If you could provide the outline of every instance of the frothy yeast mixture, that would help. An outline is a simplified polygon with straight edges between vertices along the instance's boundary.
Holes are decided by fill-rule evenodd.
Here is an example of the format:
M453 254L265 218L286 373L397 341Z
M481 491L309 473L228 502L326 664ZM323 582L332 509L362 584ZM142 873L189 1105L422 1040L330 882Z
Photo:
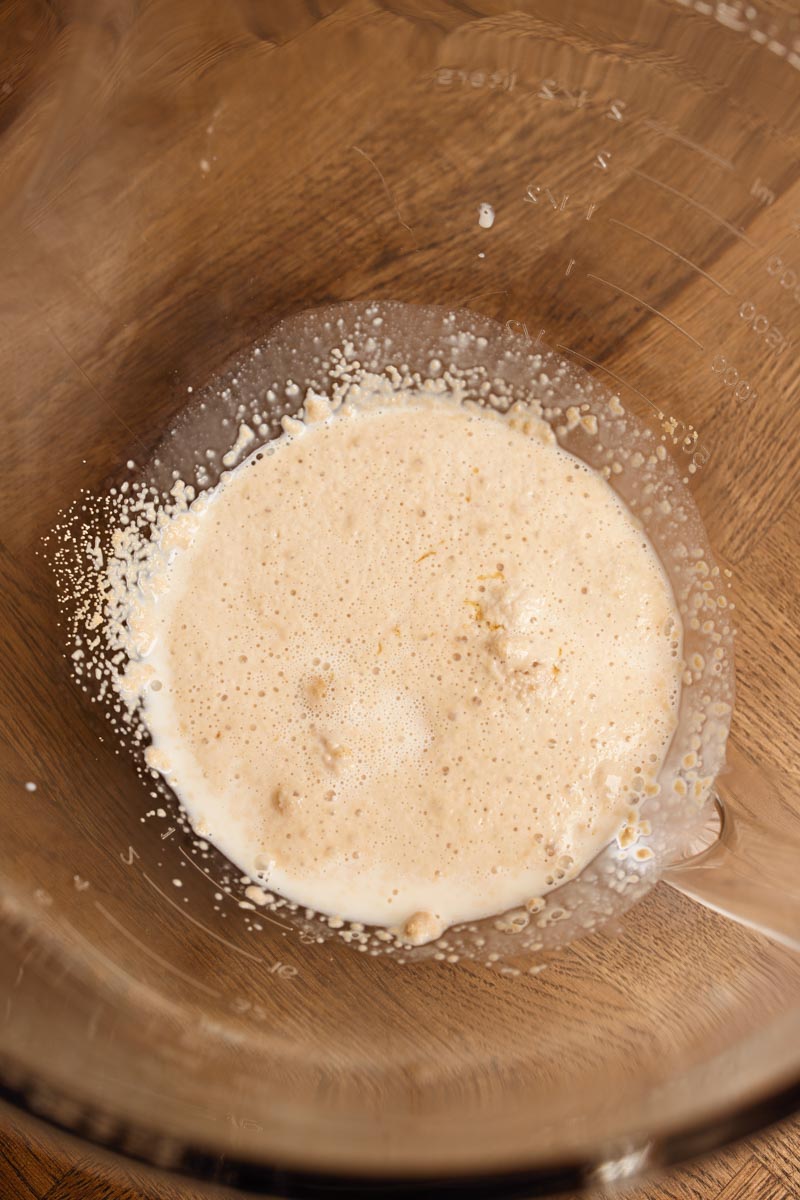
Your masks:
M251 879L328 916L394 928L406 942L427 942L448 926L529 903L580 871L617 833L632 803L657 789L655 778L676 725L681 665L681 625L667 577L641 528L604 480L558 446L544 421L520 420L418 396L403 404L319 412L246 460L189 510L189 529L152 586L154 599L142 628L148 676L143 716L152 739L147 761L169 779L198 834L209 839Z

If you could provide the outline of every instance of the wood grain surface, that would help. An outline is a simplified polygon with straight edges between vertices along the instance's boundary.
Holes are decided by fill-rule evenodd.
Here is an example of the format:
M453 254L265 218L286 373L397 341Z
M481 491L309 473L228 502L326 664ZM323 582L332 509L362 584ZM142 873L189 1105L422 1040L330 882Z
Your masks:
M15 302L0 312L11 445L23 467L0 474L0 509L26 492L26 513L3 530L0 562L9 590L31 605L15 654L33 673L61 652L40 600L48 585L30 549L62 505L132 455L145 457L184 400L187 379L198 383L279 316L369 289L396 299L415 299L419 276L434 282L437 299L505 319L547 323L548 335L637 383L632 392L673 398L680 416L691 415L714 454L695 486L722 564L736 569L736 599L751 617L740 641L739 726L748 749L790 773L800 760L800 696L792 663L800 652L800 412L795 355L752 356L753 333L737 311L739 300L776 286L754 263L737 228L768 245L794 260L800 201L799 155L771 153L743 112L724 146L710 106L680 107L695 81L687 71L670 112L671 123L718 146L776 198L768 212L748 186L726 193L722 223L707 216L721 189L712 163L700 176L690 147L647 126L641 138L612 145L628 173L593 171L584 140L553 106L517 108L515 128L494 105L479 112L491 156L478 154L454 90L435 90L436 107L420 104L420 123L409 131L400 101L374 129L354 86L347 160L336 138L345 110L338 66L316 48L320 21L344 6L334 0L242 4L249 28L216 29L216 0L197 0L192 21L163 38L163 5L141 4L141 90L100 129L94 148L121 187L105 191L88 155L70 188L54 175L38 215L36 253L20 261ZM244 989L253 969L214 955L193 927L179 928L145 886L123 906L131 875L104 848L144 844L137 810L126 808L121 765L97 763L97 728L70 723L25 756L26 729L61 729L59 676L33 690L5 769L14 780L31 778L28 763L36 762L40 788L25 798L31 830L50 822L49 846L35 845L28 829L4 829L5 851L32 892L49 848L48 881L92 945L109 944L124 959L182 1003L186 980L214 996L215 970ZM420 1105L431 1102L438 1064L459 1069L484 1054L483 1100L509 1093L540 1066L540 1047L526 1061L519 1052L520 1029L533 1028L533 1002L553 1003L592 974L589 949L581 944L559 971L515 986L472 969L427 977L430 991L421 997L399 976L383 996L362 987L365 965L342 959L340 990L325 991L326 949L291 956L322 983L281 992L265 974L261 984L288 1047L308 1039L308 1012L323 1006L330 1024L319 1036L332 1077L299 1079L310 1094L363 1080L345 1075L332 1051L355 1060L356 1034L413 1045L433 995L442 1010L466 1014L462 1043L443 1033L429 1064L412 1058L413 1078L402 1081ZM87 1147L0 1115L0 1200L200 1200L201 1189L102 1158ZM632 1200L800 1200L800 1122L795 1120L624 1193ZM692 918L719 989L702 1012L701 1036L716 1048L756 1002L778 1015L796 986L796 969L745 932L702 911ZM41 81L70 47L59 3L21 2L0 6L0 81L9 83L0 198L29 170L31 141L13 111L25 112L26 92L48 98ZM654 937L628 941L627 1005L641 993L641 1012L654 1012L653 1063L665 1060L676 1031L686 1033L685 1059L693 1060L695 1032L671 1017L710 974L696 962L671 962L671 933L690 906L668 888L659 888L649 909ZM563 176L547 182L599 207L599 218L566 231L561 212L523 204L529 161L504 183L493 263L478 278L476 242L451 235L470 206L496 186L498 161L516 163L522 143L531 162L557 139ZM275 47L283 48L273 69L293 102L279 112L287 146L302 145L303 156L274 154L267 180L246 101ZM676 323L739 363L755 362L760 393L774 403L741 405L733 421L709 354L700 388L697 362L676 336ZM593 1054L622 1062L601 1022L616 1030L618 965L612 964L597 1012L590 992L582 1009L598 1032ZM537 78L562 75L581 48L543 40ZM303 40L319 56L315 87L329 103L290 92L305 62ZM480 3L449 5L453 56L473 53L469 35L457 32ZM404 137L442 149L440 161L421 156L415 177L394 152ZM205 158L216 109L191 81L201 77L227 101L211 164ZM432 166L455 181L445 197L426 208L424 184L436 176ZM655 230L660 257L632 255L634 228ZM63 862L91 862L91 891L77 893ZM602 85L613 98L626 86L627 69L608 61ZM525 213L529 238L516 237L502 219L514 204ZM551 312L543 299L570 270L575 255L582 262ZM583 1042L569 1063L560 1044L552 1071L581 1073ZM79 763L80 786L69 808L50 801L70 793L69 756ZM215 1016L258 1037L223 996ZM168 219L161 210L159 184L171 178L179 183ZM628 290L596 294L607 262ZM601 147L616 131L598 109L595 130ZM723 281L727 308L715 307L708 271ZM45 437L29 441L32 395ZM517 44L517 31L501 26L497 52ZM264 216L284 203L280 240ZM797 324L796 310L780 295L783 328ZM126 135L134 120L147 129L146 149ZM90 1014L91 1036L106 1034L103 1015ZM120 926L132 904L138 905L135 932ZM104 789L109 802L95 812L88 800ZM60 446L59 470L49 470L51 442ZM35 620L42 631L35 645L22 644ZM675 200L679 192L702 196L692 207ZM361 1020L350 1041L349 1013L356 1008ZM751 63L750 85L769 87ZM76 1041L74 1070L88 1070ZM415 250L415 273L398 269ZM654 191L659 176L679 191ZM670 986L649 987L660 969ZM219 35L203 43L202 23ZM0 687L25 688L10 676ZM665 58L681 48L658 45Z

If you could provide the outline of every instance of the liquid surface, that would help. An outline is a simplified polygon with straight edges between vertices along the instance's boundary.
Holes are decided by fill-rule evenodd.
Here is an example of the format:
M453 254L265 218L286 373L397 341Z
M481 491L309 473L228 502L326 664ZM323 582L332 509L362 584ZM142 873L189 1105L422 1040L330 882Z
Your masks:
M152 581L155 598L143 628L150 677L143 716L152 737L148 762L167 776L199 834L209 839L251 879L321 913L397 929L409 942L427 941L447 926L529 903L580 871L618 832L632 803L657 789L654 780L676 725L682 627L665 573L640 527L604 480L555 444L550 427L420 398L384 409L352 408L292 430L234 470L188 514L189 525L162 576Z

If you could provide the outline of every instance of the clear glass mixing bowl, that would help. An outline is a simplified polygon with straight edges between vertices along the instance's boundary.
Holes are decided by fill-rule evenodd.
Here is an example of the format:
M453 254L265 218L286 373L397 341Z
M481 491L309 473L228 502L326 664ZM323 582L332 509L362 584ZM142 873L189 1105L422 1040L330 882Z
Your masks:
M0 1079L4 1098L82 1136L166 1168L278 1195L439 1187L493 1196L610 1182L717 1145L789 1111L800 1099L800 972L797 868L800 819L800 675L791 637L799 622L797 538L800 434L795 343L800 336L800 20L783 5L666 0L245 0L36 4L0 16L2 428L2 837L0 841ZM129 762L71 678L41 538L81 489L98 489L129 459L144 462L188 396L280 318L327 303L368 298L466 307L558 350L619 391L624 403L663 433L691 485L721 566L731 570L738 615L737 689L729 772L719 783L730 817L723 840L698 864L673 870L614 930L579 941L531 975L524 961L394 964L268 920L249 931L232 904L224 919L173 821L140 821L151 802ZM478 221L480 204L495 209L492 227Z

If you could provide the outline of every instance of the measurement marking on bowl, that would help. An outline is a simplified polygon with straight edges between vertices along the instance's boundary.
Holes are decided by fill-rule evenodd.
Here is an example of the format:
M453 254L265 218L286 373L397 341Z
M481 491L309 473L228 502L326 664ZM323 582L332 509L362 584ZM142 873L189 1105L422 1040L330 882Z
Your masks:
M758 396L755 386L746 379L742 378L737 367L732 364L724 354L718 353L711 361L710 368L713 373L720 376L719 381L725 389L732 389L733 397L738 401L746 400L755 401Z
M598 368L606 373L624 386L637 393L654 411L659 412L661 411L640 389L609 368L589 357L580 353L573 349L562 344L556 344L556 348Z
M393 194L382 172L372 157L359 147L353 146L350 148L361 155L373 168L379 177L391 206L401 226L409 232L414 237L413 229L403 220L398 206Z
M37 948L35 946L28 949L21 962L13 985L11 990L16 990L21 986L27 966L36 953Z
M231 895L225 892L223 886L219 884L188 855L183 847L178 848L186 860L197 871L227 899L238 906L238 901ZM294 932L293 927L282 923L262 910L259 910L259 920L263 919L272 923L280 928L289 932Z
M719 223L735 236L752 248L759 248L744 232L703 204L668 184L634 167L630 169L632 173L679 198Z
M92 1014L87 1024L87 1040L91 1042L94 1040L97 1034L100 1018L103 1012L103 1008L98 1006Z
M648 234L631 226L616 218L608 217L608 222L619 226L659 247L669 253L706 279L728 296L734 293L696 264L670 247Z
M250 1130L263 1133L264 1127L253 1119L245 1117L240 1117L233 1113L227 1113L225 1118L228 1123L237 1128Z
M739 317L745 321L748 329L765 342L769 349L781 355L787 348L789 343L787 338L765 313L759 312L756 304L749 300L741 302L738 311Z
M248 952L209 928L195 918L182 907L173 901L147 874L143 872L143 878L165 901L186 919L209 935L215 940L225 945L230 949L253 962L264 962L261 957Z
M164 969L191 985L194 989L199 990L214 998L219 998L221 994L182 970L164 958L146 944L141 941L125 926L114 917L99 901L95 901L94 905L97 910L115 929L126 937L145 954L156 962Z
M757 200L763 205L769 207L775 202L776 196L774 190L769 187L757 176L750 189L750 195Z
M179 846L179 850L188 863L204 876L205 879L214 886L217 891L225 894L223 885L219 883L207 872L197 864L185 850L182 846Z
M653 130L670 139L680 143L696 151L711 161L729 171L734 171L733 163L684 135L646 117L642 122L644 126Z
M508 289L494 289L496 290L486 291L472 295L464 300L460 303L465 307L470 303L476 300L496 295L508 295Z
M147 987L137 977L129 974L118 966L93 944L83 937L71 923L62 918L62 924L68 930L76 942L80 944L87 957L97 959L107 971L122 981L126 989L130 987L132 982L141 987Z
M705 350L703 344L685 329L662 312L634 294L619 286L592 273L586 272L587 277L607 286L612 289L626 296L645 308L663 320L677 331L682 334L701 350Z
M600 369L625 387L639 395L651 409L660 421L668 422L674 439L679 426L684 429L688 428L692 431L682 440L681 447L685 453L692 453L690 471L697 471L709 461L711 454L700 442L698 432L682 422L674 419L637 387L603 364L562 344L556 344L555 348L573 356ZM699 454L704 456L700 462L696 461Z

